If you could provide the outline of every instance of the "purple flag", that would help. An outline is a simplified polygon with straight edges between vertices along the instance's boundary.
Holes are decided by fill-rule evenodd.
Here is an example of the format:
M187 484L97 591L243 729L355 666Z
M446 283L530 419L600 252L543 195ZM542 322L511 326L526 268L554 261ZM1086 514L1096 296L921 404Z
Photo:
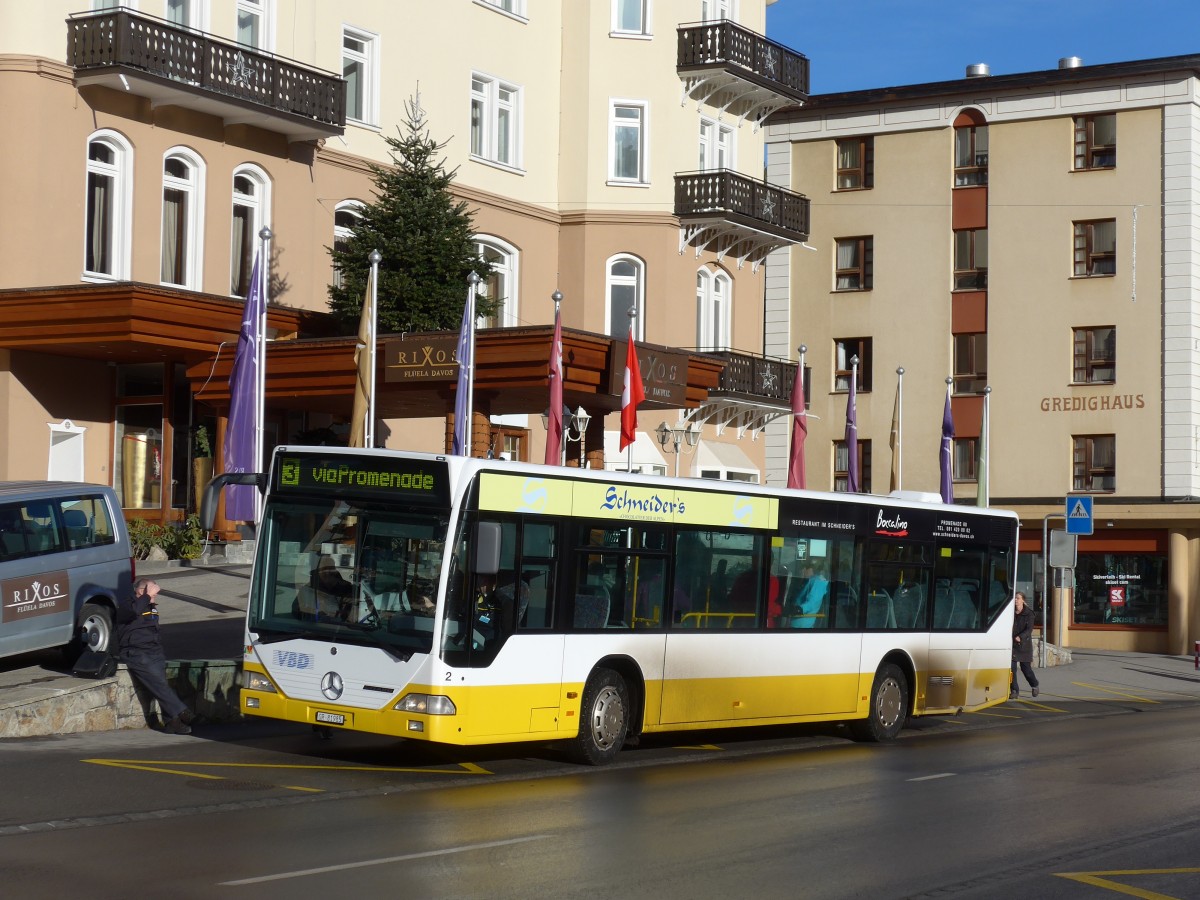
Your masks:
M256 253L252 270L250 288L245 304L230 381L230 411L225 437L223 464L225 473L257 472L261 462L255 459L258 432L260 428L257 391L259 323L265 312L260 274L260 261ZM256 514L256 488L251 485L231 485L226 488L225 518L235 521L254 521Z
M787 488L806 489L806 477L804 447L807 436L807 423L803 380L804 358L801 354L797 367L793 388L791 405L793 417Z
M852 365L846 416L845 442L848 455L848 492L857 492L861 491L859 472L857 431L856 420L856 397L857 363Z
M951 446L955 433L952 413L950 387L948 385L946 397L942 427L942 435L940 449L940 493L943 502L947 504L954 503L951 457Z
M456 355L459 368L455 401L455 419L452 446L453 455L471 456L471 433L473 374L472 343L474 311L474 286L471 287L464 309Z

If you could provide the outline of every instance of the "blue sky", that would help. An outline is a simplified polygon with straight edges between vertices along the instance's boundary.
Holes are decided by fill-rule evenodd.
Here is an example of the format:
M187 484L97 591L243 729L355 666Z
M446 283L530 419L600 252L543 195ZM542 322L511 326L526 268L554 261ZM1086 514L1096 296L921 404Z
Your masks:
M779 0L767 10L767 36L806 55L811 60L811 92L815 94L912 84L962 78L968 64L987 63L993 76L1056 68L1060 57L1080 56L1086 65L1200 53L1200 0L992 0L975 4L943 0Z

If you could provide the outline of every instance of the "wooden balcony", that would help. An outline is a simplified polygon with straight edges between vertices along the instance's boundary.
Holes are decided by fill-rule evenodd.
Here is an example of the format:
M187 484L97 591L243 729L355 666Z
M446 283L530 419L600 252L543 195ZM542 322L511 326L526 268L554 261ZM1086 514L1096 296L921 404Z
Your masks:
M96 85L149 98L154 106L172 105L219 117L226 125L245 124L287 135L289 141L314 140L343 134L345 121L345 82L340 76L122 8L73 15L68 21L67 64L74 68L77 87Z
M720 256L732 255L742 264L749 259L756 268L771 250L806 241L810 231L810 200L803 195L753 179L731 170L720 170L676 174L674 212L681 222L680 252L687 246L696 247L697 256L703 250L711 250Z
M755 435L773 420L789 415L797 363L733 350L701 353L725 363L715 388L711 389L701 407L688 415L691 421L714 424L719 432L728 427L736 428L740 437L747 429Z
M805 56L728 20L679 25L677 70L684 83L686 96L744 120L748 118L757 123L779 107L804 104L809 95L809 61Z

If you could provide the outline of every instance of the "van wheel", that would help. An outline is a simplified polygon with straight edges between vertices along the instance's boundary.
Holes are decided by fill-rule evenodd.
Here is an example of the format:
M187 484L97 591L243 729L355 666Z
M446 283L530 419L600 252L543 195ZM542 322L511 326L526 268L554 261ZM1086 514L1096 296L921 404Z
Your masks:
M628 689L620 675L609 669L598 669L589 678L582 696L579 733L574 743L572 756L580 763L594 765L605 765L615 760L625 742L629 727L629 712Z
M87 603L82 607L80 619L79 640L82 650L93 650L99 652L111 651L115 648L112 612L108 607L94 603Z
M897 738L907 719L909 702L907 681L898 666L889 663L881 666L875 676L871 692L867 719L850 722L851 733L858 741L889 742Z

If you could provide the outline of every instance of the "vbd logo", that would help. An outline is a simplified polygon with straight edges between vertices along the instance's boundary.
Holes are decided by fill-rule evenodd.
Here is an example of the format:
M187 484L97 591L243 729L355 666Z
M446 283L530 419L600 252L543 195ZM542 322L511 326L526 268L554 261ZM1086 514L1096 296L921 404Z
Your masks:
M281 667L301 670L306 669L310 669L314 667L314 658L310 654L291 651L282 651L278 650L274 652L274 660L276 665Z

